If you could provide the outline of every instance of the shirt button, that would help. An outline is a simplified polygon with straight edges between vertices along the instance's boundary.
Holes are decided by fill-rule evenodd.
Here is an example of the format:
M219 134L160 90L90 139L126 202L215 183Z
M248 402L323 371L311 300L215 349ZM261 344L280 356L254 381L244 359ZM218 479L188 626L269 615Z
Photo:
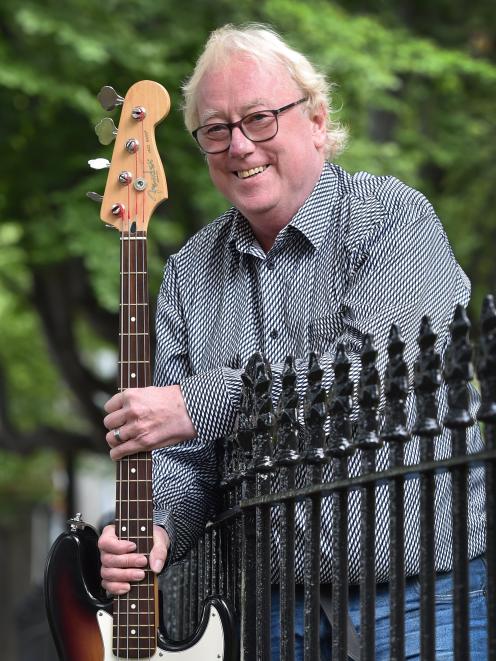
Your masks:
M270 338L273 339L277 339L279 335L277 329L273 329L270 333Z
M266 268L269 270L275 269L274 268L275 265L273 260L271 259L270 259L266 261Z

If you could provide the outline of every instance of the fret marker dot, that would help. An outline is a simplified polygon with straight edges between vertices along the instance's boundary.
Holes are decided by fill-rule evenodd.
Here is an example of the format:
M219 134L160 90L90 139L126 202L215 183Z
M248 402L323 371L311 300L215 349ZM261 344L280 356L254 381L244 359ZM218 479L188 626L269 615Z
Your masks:
M135 322L136 320L136 319L133 315L131 318L131 322Z
M122 528L121 528L124 533L127 529L127 528L126 526L122 526Z
M141 526L140 530L143 532L147 531L146 530L146 527L145 526Z
M136 609L136 604L132 603L134 604L131 604L131 609L134 610Z
M136 634L136 630L135 629L131 629L131 634L134 635Z
M131 471L131 473L134 473L132 474L136 473L136 468L132 468Z
M131 373L131 377L132 379L136 378L136 374L135 373Z

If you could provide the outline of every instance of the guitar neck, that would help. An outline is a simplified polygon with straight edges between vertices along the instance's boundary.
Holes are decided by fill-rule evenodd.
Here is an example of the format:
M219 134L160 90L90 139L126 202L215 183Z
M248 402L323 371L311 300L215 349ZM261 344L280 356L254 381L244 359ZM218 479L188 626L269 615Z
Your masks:
M133 230L132 224L129 231L120 232L121 248L121 276L119 354L119 390L151 386L148 289L147 274L147 232ZM121 459L117 464L116 495L116 533L119 538L136 542L137 552L148 555L153 543L153 521L151 456L150 452L141 452ZM129 658L142 658L130 655L154 648L156 639L156 586L155 576L150 570L146 570L144 580L132 585L130 593L114 598L114 650L129 653Z

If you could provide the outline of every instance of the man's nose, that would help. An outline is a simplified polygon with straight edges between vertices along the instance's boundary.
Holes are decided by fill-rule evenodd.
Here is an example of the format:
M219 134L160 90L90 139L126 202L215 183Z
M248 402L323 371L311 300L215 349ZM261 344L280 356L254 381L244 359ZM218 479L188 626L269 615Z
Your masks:
M254 143L245 136L239 127L233 127L231 134L231 142L229 152L231 156L243 156L247 154L252 152L254 148Z

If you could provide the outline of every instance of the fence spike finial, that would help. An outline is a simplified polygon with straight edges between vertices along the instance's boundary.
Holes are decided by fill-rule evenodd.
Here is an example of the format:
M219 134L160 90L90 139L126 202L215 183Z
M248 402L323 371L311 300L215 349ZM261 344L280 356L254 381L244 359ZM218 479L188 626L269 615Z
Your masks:
M373 338L371 334L366 334L361 353L361 362L362 366L359 379L358 392L359 411L355 441L355 446L363 450L374 450L379 448L382 444L377 432L378 428L378 420L377 411L379 403L380 393L380 380L376 365L377 352L373 343Z
M474 422L469 410L469 396L468 383L473 377L473 368L471 360L472 348L468 337L470 325L465 309L462 305L458 303L450 327L451 341L446 350L445 357L444 378L448 388L448 412L444 420L444 425L451 429L461 429L471 426Z
M276 409L277 434L276 451L275 457L277 465L282 466L287 466L292 465L298 462L300 458L297 449L297 421L299 396L296 389L297 375L293 356L287 356L284 365L282 373L282 388Z
M355 451L351 442L352 430L350 417L353 405L353 389L354 385L349 376L351 364L343 343L338 343L334 365L334 382L329 394L328 409L331 420L331 432L328 439L328 448L325 455L338 458L350 455Z
M319 363L318 355L312 351L309 356L309 364L307 376L308 383L304 399L304 413L306 436L306 448L304 454L306 463L316 464L325 462L324 445L325 440L324 425L327 414L326 399L326 392L322 385L323 371Z
M254 431L253 442L253 468L258 472L263 472L270 471L273 467L274 463L273 456L273 440L275 420L271 395L272 385L272 375L270 365L263 356L259 354L259 359L256 361L254 369L254 391L253 424Z
M432 328L429 318L425 315L421 321L419 335L417 340L420 350L419 354L414 364L414 387L416 395L416 420L412 432L417 435L431 437L437 436L441 431L437 418L437 408L436 393L442 381L440 355L435 350L435 344L437 337Z
M384 378L384 390L386 400L384 422L381 434L382 439L387 441L406 442L410 437L407 427L406 401L408 393L408 368L404 360L403 355L405 344L397 326L393 324L390 330L388 345L388 352L389 358Z
M237 479L242 480L252 475L251 467L254 429L253 425L254 375L255 364L260 354L255 352L249 359L246 364L244 372L241 375L242 385L240 406L236 423L236 435L234 452L238 460L238 474Z

